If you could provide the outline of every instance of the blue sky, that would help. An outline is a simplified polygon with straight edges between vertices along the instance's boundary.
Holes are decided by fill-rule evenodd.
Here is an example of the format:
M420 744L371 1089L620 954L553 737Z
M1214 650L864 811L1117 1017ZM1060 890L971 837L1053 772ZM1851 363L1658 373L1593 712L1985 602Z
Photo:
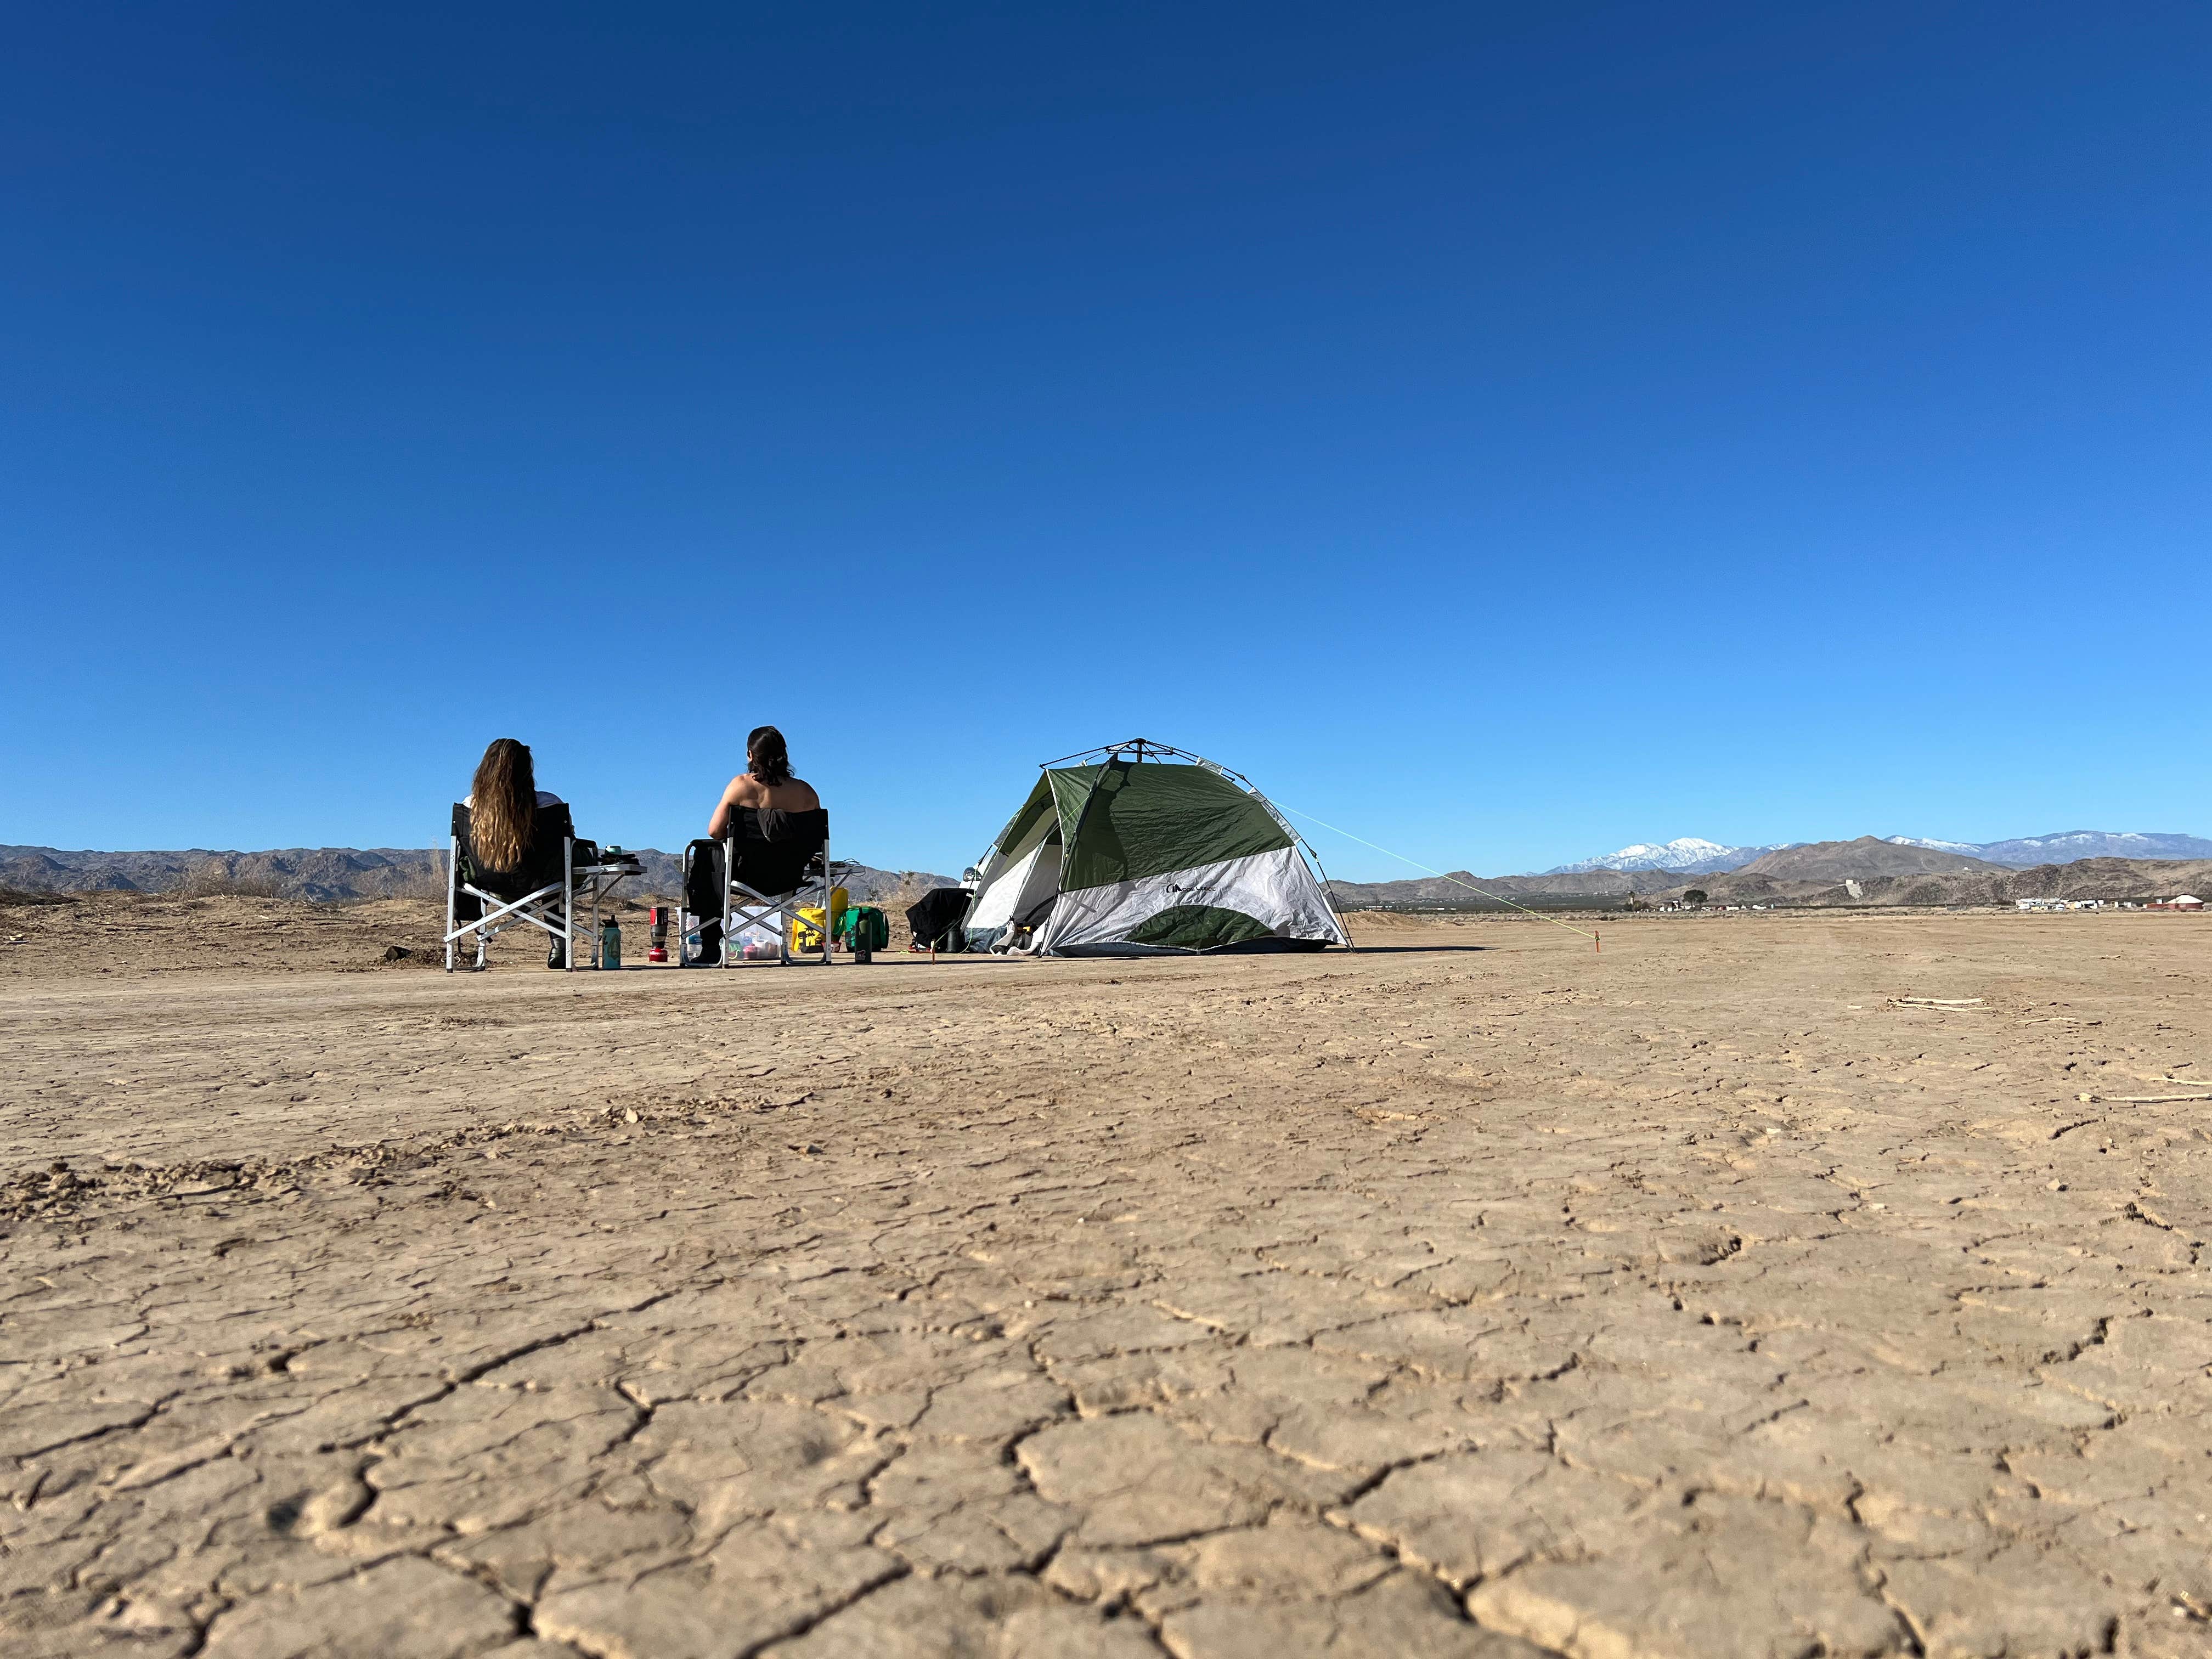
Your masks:
M2212 414L2212 11L2176 4L636 8L520 6L15 8L0 45L0 549L12 622L0 662L0 842L109 847L429 844L489 738L520 736L592 835L667 848L699 831L751 725L776 722L830 805L842 854L954 872L988 841L1047 757L1141 732L1235 764L1282 800L1437 865L1507 872L1680 834L1753 842L1892 832L1977 840L2083 827L2212 831L2203 757ZM1404 868L1319 833L1333 874L1382 878Z

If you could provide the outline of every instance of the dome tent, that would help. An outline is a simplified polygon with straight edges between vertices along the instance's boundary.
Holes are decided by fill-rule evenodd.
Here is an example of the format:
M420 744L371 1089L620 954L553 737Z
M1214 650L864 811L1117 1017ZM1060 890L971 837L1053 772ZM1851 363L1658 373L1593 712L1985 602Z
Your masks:
M977 868L977 890L965 924L970 950L1021 948L1051 956L1136 955L1319 949L1350 944L1301 838L1249 781L1211 762L1146 739L1133 739L1045 763L1037 783Z

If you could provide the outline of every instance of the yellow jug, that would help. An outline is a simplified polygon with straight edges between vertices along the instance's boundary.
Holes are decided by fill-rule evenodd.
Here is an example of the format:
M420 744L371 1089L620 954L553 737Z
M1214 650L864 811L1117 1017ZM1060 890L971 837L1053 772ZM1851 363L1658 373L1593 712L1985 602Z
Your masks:
M820 951L823 940L822 931L823 915L821 907L802 907L790 924L791 949L795 954ZM830 927L833 936L848 907L848 890L842 885L832 889L830 897Z

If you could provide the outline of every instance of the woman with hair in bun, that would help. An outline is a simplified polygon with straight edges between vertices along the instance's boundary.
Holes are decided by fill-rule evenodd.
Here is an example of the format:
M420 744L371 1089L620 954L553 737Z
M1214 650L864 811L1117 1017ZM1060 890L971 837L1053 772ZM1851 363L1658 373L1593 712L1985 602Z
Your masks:
M793 776L784 736L772 725L753 729L747 740L748 769L730 781L710 819L707 836L717 841L732 833L731 824L736 812L750 807L801 813L816 810L821 805L817 792L810 784Z
M721 916L726 871L722 842L727 838L739 840L739 860L745 854L738 826L743 814L757 811L762 814L761 828L775 835L771 824L783 823L781 815L817 811L821 801L812 786L793 775L786 741L777 728L764 726L753 730L747 740L748 770L731 781L710 818L706 842L693 842L687 860L685 900L686 927L696 927L700 950L697 965L712 965L722 960Z

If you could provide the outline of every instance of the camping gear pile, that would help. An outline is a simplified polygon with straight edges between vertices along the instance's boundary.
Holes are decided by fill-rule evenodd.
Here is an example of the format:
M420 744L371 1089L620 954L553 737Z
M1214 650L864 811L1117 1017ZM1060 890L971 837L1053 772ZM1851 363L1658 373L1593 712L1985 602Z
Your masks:
M910 911L917 945L926 945L925 923L939 940L960 935L966 949L1059 956L1119 956L1320 949L1350 945L1310 849L1267 799L1239 775L1196 756L1139 738L1045 763L1037 783L977 867L974 897L956 925Z

